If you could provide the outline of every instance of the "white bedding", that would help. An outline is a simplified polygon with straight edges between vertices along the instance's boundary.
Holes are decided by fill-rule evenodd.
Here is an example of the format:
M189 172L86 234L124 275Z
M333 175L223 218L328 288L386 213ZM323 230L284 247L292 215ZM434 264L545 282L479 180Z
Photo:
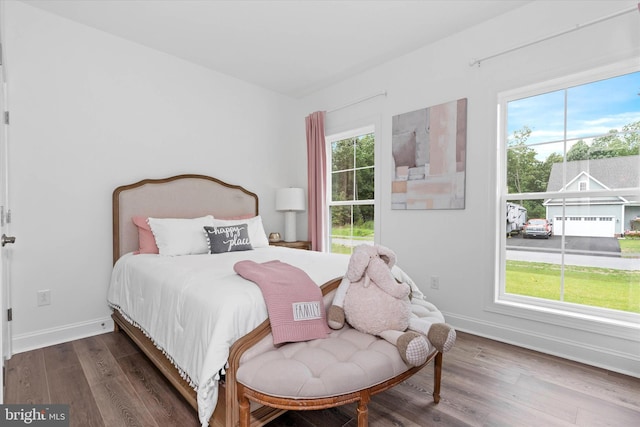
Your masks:
M349 256L277 247L266 247L248 251L184 256L138 255L126 254L115 264L108 293L109 304L140 329L167 355L183 376L197 392L198 411L201 424L207 425L217 402L219 373L224 371L230 348L235 341L255 328L267 318L267 310L260 290L257 285L242 278L233 271L233 264L247 258L259 263L277 259L303 269L319 286L346 273Z

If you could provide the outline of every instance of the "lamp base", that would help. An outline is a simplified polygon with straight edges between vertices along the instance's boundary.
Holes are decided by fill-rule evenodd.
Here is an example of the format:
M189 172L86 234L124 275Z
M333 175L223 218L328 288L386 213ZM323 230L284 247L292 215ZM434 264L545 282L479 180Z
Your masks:
M297 240L296 235L296 212L292 211L285 211L285 223L284 242L293 242Z

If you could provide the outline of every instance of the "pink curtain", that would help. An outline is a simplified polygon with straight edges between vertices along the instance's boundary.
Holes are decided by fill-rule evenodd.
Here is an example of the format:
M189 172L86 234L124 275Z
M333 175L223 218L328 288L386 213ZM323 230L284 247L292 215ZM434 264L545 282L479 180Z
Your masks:
M323 251L324 241L324 230L326 222L326 175L327 171L326 158L326 148L324 124L325 124L325 111L319 111L313 113L306 117L306 130L308 161L308 232L312 250Z

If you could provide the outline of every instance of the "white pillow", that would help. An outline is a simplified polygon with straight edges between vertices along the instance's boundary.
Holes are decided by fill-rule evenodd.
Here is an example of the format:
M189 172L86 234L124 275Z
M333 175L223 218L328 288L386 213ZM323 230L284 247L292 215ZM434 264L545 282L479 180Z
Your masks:
M213 226L214 219L212 215L208 215L203 217L190 219L168 218L148 218L148 222L155 239L159 250L159 254L170 256L208 253L209 250L203 226Z
M213 225L217 227L244 224L248 224L248 232L251 245L254 248L265 247L269 247L269 242L263 226L262 220L260 215L246 219L237 219L231 220L213 219Z

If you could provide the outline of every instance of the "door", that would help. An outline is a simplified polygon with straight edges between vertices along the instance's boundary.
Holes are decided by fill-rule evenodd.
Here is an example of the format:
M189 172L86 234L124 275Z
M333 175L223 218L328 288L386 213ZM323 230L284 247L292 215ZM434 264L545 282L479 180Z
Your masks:
M4 46L3 42L4 28L4 2L0 2L0 8L0 320L0 359L2 363L2 369L0 369L0 403L4 402L4 371L5 361L11 356L11 347L9 314L10 288L10 264L11 250L5 245L12 243L15 239L9 236L10 212L8 205L8 134L9 116L7 112L6 104L6 66L4 56Z

